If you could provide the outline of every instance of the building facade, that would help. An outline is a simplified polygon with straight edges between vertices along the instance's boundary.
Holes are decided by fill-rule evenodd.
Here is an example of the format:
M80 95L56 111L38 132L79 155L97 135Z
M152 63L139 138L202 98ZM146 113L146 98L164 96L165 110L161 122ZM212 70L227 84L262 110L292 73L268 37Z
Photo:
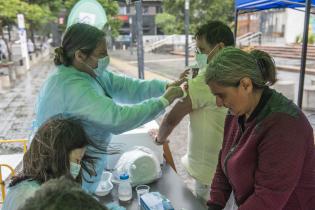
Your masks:
M122 2L119 2L119 15L116 17L121 20L123 23L119 31L120 35L116 40L116 42L120 42L125 44L128 47L130 43L131 38L134 42L136 39L135 35L136 33L136 13L134 5L128 5ZM142 0L143 28L143 36L150 35L163 35L162 31L158 28L155 22L155 17L158 13L162 13L162 0Z
M304 20L304 11L302 11L291 9L271 9L252 13L248 13L239 15L238 24L238 32L237 36L241 36L247 33L256 32L261 32L263 42L284 44L295 43L298 37L303 34ZM311 20L313 18L311 15ZM314 23L315 26L315 20Z

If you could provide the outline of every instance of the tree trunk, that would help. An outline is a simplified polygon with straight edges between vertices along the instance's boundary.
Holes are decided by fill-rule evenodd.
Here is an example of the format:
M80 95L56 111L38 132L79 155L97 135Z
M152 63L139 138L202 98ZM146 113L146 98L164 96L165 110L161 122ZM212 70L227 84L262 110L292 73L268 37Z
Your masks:
M30 23L30 38L34 45L34 51L37 51L35 40L34 33L34 25L33 21L29 21Z
M11 42L11 25L8 25L8 34L9 42Z
M12 56L11 47L9 44L8 40L4 37L3 28L3 22L4 21L0 20L0 37L1 35L6 45L8 53L8 60L10 61L12 60Z
M3 27L2 26L3 22L0 18L0 36L3 36Z

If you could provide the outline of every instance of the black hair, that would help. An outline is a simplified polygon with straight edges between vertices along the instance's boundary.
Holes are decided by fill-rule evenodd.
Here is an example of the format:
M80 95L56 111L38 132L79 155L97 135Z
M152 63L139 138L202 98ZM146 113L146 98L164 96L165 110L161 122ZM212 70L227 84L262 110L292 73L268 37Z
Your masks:
M70 175L70 164L69 153L75 149L82 148L88 145L94 145L93 143L86 134L83 128L80 124L78 120L72 119L67 119L56 115L45 122L37 131L28 150L24 155L23 160L23 170L16 176L12 177L11 187L24 180L29 179L34 180L41 184L53 178L57 178L63 175ZM97 158L89 156L85 154L81 161L82 168L88 172L90 176L95 174L94 163ZM78 176L76 181L81 182L81 176ZM84 180L86 180L84 176Z
M202 37L204 37L206 41L209 45L213 45L217 44L221 42L224 43L225 47L230 46L234 46L235 44L234 36L232 31L231 30L227 25L220 21L211 21L207 23L198 28L194 38L198 39Z
M54 62L57 66L62 64L69 67L73 62L74 57L76 50L80 50L89 57L97 46L98 43L103 39L105 39L105 33L97 28L93 26L87 24L81 23L77 23L70 26L66 31L63 37L61 46L55 49L55 54Z

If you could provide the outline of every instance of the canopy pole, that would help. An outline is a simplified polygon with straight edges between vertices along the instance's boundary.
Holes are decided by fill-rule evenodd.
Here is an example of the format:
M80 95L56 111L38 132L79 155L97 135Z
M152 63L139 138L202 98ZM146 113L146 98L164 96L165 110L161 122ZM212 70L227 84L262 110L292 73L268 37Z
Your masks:
M235 9L235 16L234 21L235 21L234 25L235 25L234 32L234 36L235 46L236 44L237 32L238 24L238 20L239 10L237 9Z
M144 58L143 39L143 25L142 4L142 0L137 0L136 2L135 0L136 18L137 36L137 48L138 66L138 78L140 79L144 79Z
M306 66L306 61L308 42L308 33L309 23L311 4L311 0L306 0L305 15L304 24L303 41L301 57L301 66L299 82L298 99L298 103L299 108L302 108L303 93L304 87L305 70Z
M185 10L184 14L185 22L184 29L185 27L185 66L188 66L189 64L189 12L190 8L189 3L190 5L190 0L185 0Z

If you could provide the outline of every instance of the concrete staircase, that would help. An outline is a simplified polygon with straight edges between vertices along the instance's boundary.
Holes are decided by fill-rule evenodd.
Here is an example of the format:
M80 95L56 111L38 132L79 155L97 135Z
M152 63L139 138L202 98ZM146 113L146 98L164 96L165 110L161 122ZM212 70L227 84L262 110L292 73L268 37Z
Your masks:
M297 59L301 59L301 53L302 49L301 45L294 45L278 46L274 46L258 45L254 45L253 48L265 51L266 52L267 52L274 57L282 58ZM315 46L311 45L308 46L307 55L307 60L310 60L315 61Z

